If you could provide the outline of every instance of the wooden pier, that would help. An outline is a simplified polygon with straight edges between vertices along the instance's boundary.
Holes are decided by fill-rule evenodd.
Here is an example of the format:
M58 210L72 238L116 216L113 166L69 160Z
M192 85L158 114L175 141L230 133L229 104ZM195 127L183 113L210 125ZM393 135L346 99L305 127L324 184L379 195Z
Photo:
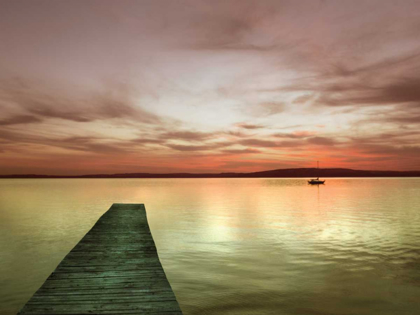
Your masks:
M91 314L162 314L166 315L182 313L158 257L157 252L147 221L145 208L143 204L113 204L111 208L101 217L93 227L62 261L41 287L21 310L18 314Z

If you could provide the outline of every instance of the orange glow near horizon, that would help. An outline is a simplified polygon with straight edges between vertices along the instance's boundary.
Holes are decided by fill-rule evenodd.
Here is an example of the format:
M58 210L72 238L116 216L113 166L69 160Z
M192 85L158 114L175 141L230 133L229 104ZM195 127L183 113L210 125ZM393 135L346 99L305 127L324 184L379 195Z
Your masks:
M323 168L342 168L380 170L420 170L420 77L417 70L420 64L420 43L417 39L420 3L409 2L396 6L394 1L382 0L350 2L340 1L259 1L247 0L209 1L129 1L92 0L84 2L42 0L37 2L9 1L4 3L0 12L0 70L0 174L40 174L65 175L131 173L147 172L156 173L187 172L196 173L249 172L285 168L314 168L318 159Z

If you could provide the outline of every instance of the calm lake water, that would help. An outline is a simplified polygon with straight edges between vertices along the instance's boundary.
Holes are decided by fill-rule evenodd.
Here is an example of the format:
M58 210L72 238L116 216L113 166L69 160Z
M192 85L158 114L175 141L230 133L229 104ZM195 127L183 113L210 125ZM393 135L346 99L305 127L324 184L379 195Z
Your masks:
M145 203L150 225L164 269L185 315L202 314L243 314L326 315L419 314L420 306L420 178L369 179L327 179L325 186L309 186L304 179L16 179L0 180L0 314L15 314L41 285L64 257L114 202Z

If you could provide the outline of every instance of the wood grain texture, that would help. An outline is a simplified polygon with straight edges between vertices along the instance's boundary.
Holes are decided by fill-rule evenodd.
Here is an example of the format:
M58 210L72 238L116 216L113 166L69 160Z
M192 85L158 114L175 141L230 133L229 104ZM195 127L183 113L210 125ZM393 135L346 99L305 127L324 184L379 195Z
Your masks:
M182 314L178 303L164 272L148 225L144 204L113 204L111 208L101 217L93 227L62 261L18 314L24 315L37 314L68 314L162 314L167 315L174 314L178 315Z

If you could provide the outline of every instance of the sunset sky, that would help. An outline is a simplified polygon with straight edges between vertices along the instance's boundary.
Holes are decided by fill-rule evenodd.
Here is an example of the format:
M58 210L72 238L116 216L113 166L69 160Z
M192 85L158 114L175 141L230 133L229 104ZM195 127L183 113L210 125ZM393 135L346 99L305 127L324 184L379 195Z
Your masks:
M142 0L132 1L92 0L50 1L34 0L0 0L0 174L82 174L138 172L247 172L282 168L315 167L318 159L325 168L335 167L382 170L420 170L420 1L269 1L226 0L220 1Z

